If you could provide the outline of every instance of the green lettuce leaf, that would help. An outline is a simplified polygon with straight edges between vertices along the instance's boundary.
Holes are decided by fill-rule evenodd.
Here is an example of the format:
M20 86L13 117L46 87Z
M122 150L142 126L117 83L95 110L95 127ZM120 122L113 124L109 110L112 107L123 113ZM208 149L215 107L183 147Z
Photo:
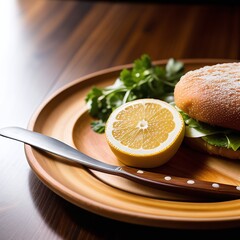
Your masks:
M184 120L186 128L185 133L185 137L194 138L198 138L200 137L209 144L215 146L221 147L225 147L229 149L233 149L235 151L240 150L240 132L235 131L230 129L214 126L198 121L197 120L190 117L184 112L175 106L182 116Z

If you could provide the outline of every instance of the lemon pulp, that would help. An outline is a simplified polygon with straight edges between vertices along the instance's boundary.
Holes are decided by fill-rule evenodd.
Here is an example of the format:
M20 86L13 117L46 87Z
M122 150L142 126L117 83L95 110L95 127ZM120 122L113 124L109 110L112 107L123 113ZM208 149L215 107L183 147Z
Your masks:
M118 159L123 163L130 166L147 168L159 166L163 164L173 156L179 148L184 136L184 123L182 118L178 111L174 107L167 103L156 99L137 99L139 100L132 101L122 105L111 114L106 124L106 139L111 149Z

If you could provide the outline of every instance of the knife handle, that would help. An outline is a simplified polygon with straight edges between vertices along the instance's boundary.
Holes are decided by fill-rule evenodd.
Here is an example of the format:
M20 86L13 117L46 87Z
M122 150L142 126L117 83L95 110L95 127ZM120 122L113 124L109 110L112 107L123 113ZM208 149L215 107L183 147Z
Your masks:
M168 191L172 191L174 188L174 191L187 194L191 193L194 194L199 194L203 196L219 198L219 197L224 198L234 198L232 199L240 198L240 186L229 185L216 182L212 182L180 177L168 175L163 174L125 166L123 166L118 169L125 177L129 179L139 183L144 184L150 187L167 190Z
M46 136L42 134L18 127L10 127L6 128L0 129L0 136L7 137L30 145L66 158L71 161L77 162L93 169L127 178L134 181L154 188L163 189L167 191L185 193L198 194L213 198L225 197L226 198L240 198L240 186L229 185L215 182L210 182L193 179L189 179L185 178L157 173L125 166L120 167L104 163L90 157L82 153L68 145L56 139Z

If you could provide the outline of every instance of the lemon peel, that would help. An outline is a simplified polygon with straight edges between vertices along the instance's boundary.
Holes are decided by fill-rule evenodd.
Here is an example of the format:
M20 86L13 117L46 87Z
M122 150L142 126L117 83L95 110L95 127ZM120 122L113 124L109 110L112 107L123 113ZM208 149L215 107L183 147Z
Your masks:
M173 157L179 148L184 138L185 126L183 119L180 113L170 104L158 99L145 98L136 100L123 104L112 112L106 123L106 128L105 133L108 145L109 145L113 153L115 154L119 161L128 166L144 168L151 168L161 166Z

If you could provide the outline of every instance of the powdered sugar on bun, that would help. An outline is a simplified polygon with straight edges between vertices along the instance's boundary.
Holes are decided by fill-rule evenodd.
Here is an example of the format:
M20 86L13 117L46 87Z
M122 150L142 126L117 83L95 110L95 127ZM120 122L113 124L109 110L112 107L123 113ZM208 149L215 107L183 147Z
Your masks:
M210 124L238 130L240 131L240 62L235 62L233 63L224 63L211 66L206 66L199 69L187 72L184 76L181 77L180 81L176 84L174 92L174 99L176 106L185 112L191 117Z

